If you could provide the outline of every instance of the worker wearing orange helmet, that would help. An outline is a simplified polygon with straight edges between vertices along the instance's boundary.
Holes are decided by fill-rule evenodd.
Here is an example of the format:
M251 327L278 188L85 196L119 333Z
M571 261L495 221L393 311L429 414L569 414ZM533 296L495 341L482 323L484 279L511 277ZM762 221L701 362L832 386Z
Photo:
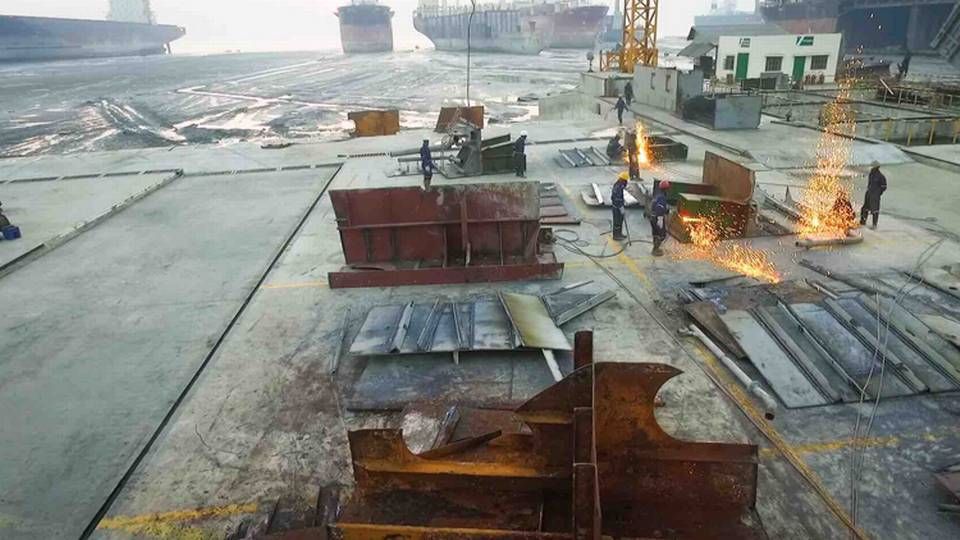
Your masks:
M653 193L648 211L648 215L651 225L653 240L653 247L652 254L657 257L664 255L661 247L667 236L667 228L666 224L669 213L669 207L667 199L667 194L670 188L670 181L663 180L655 183Z
M613 186L611 194L611 204L613 215L613 221L612 232L614 241L621 241L626 239L623 233L623 225L625 217L625 190L630 177L628 172L621 172Z

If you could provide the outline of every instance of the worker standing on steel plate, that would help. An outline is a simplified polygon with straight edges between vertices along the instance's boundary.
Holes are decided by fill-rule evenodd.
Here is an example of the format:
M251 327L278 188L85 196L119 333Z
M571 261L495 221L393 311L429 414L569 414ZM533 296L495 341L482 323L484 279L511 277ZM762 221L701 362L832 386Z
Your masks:
M667 233L666 220L669 213L669 208L667 198L667 193L670 188L670 183L665 180L655 184L653 195L648 213L651 225L653 240L653 246L652 255L659 257L663 255L661 247L666 239Z
M522 131L520 137L514 142L513 155L515 171L517 177L525 177L526 167L526 163L525 148L528 135L527 131Z
M430 142L428 139L424 139L420 150L421 166L423 172L424 182L424 190L429 189L432 179L433 173L436 169L436 167L432 157L430 146Z
M887 187L887 179L880 171L878 162L874 161L868 177L868 187L865 196L864 204L861 211L860 224L865 225L867 221L868 214L872 214L872 222L871 229L876 229L878 224L878 219L880 210L881 198Z
M623 117L624 111L628 110L628 106L622 94L618 99L617 103L615 104L614 109L617 111L618 121L620 125L623 125Z
M612 235L615 241L621 241L626 239L623 233L623 225L625 217L625 189L629 180L629 174L626 172L621 172L613 186L611 194L611 204L613 215Z
M624 95L626 103L629 107L631 105L634 97L634 92L632 84L632 81L627 81L624 91Z

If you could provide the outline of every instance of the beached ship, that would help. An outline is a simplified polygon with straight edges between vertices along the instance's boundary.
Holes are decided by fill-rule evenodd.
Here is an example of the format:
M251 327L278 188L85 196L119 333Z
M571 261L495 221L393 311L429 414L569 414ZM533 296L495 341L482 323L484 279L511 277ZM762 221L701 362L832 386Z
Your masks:
M438 51L467 51L468 42L473 51L536 55L550 45L552 17L534 13L527 7L508 3L484 5L478 5L474 11L471 5L442 3L438 0L421 0L414 14L414 26L417 31L429 38Z
M392 23L393 11L387 6L379 4L376 0L352 0L351 4L340 7L335 14L339 18L342 49L346 54L359 53L390 52L394 47Z
M546 16L546 20L549 25L548 31L550 35L549 48L563 48L590 49L594 48L607 16L609 10L608 6L600 4L595 1L567 0L568 1L538 2L531 7L534 14Z
M171 43L184 36L187 32L183 27L157 24L148 0L113 0L110 5L110 20L94 20L0 15L0 61L32 61L163 54L171 52Z

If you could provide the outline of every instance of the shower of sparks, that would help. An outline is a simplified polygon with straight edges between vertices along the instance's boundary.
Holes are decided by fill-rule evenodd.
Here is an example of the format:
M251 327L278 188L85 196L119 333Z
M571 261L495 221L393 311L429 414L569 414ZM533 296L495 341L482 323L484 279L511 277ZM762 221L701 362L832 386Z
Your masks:
M638 150L638 162L642 167L650 164L649 147L649 139L645 133L643 125L638 121L635 128L636 138L636 146Z
M855 116L849 98L853 81L846 81L840 85L836 99L824 106L821 115L821 124L824 129L816 147L816 167L805 188L799 202L799 209L801 213L797 231L800 237L845 235L848 230L856 227L856 219L849 210L851 186L843 177L844 170L849 162L853 135L855 128Z
M732 243L721 243L722 230L712 217L681 217L681 221L684 225L692 242L680 251L680 257L708 261L715 265L768 283L779 283L783 278L765 251L751 247Z
M640 168L649 168L651 165L650 152L649 148L650 142L643 125L639 120L635 125L635 145L636 151L635 155L631 156L628 150L624 155L624 162L629 164L632 159L636 159L636 163L638 163ZM628 131L627 136L630 136Z

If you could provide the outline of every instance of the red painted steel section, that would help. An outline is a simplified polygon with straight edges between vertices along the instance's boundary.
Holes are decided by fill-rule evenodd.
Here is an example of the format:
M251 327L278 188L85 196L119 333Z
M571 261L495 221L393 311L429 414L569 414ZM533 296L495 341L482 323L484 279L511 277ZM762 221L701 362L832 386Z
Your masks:
M500 281L524 279L556 279L562 275L563 265L540 244L539 185L534 182L510 182L440 186L427 190L416 187L406 187L331 191L330 195L336 216L347 267L328 276L331 288Z

